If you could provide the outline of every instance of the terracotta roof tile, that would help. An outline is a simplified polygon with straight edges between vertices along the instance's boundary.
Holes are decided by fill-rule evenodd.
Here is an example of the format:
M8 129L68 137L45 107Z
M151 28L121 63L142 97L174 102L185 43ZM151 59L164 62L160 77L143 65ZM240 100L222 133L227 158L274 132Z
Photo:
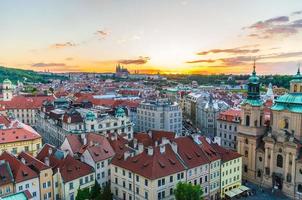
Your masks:
M4 160L8 162L11 168L14 179L17 183L32 179L38 177L38 174L34 171L24 164L14 156L7 152L3 152L1 156L0 155L0 160Z

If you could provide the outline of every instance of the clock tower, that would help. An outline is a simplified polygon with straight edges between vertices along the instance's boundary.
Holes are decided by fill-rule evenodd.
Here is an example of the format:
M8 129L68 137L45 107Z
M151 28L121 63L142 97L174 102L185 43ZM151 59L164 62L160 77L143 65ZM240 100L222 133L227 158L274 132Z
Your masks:
M262 100L260 98L260 85L259 78L256 73L255 64L254 62L253 71L250 77L249 76L247 87L248 85L247 98L241 103L241 121L238 130L237 151L243 156L242 160L243 164L243 169L242 171L243 175L243 179L251 181L256 182L256 150L260 143L265 132L264 121L264 114L263 110L264 108Z

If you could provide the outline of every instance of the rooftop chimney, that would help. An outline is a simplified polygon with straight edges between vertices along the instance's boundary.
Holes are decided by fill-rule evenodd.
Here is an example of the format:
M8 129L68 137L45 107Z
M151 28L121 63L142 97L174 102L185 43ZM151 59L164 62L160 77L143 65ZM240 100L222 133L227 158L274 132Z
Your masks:
M153 155L154 151L152 146L149 146L148 149L148 155L151 156Z
M130 152L129 151L125 151L124 154L124 160L125 160L130 156Z
M165 144L161 144L160 147L160 152L161 154L165 153Z
M136 138L134 138L133 141L133 146L136 150L138 143L137 145L138 142Z
M142 143L138 143L138 154L142 153L144 149L144 145Z
M44 162L48 167L50 165L49 158L50 157L46 157L44 158Z
M167 144L169 142L167 138L165 137L163 137L162 140L162 144Z
M150 129L148 132L149 137L152 138L152 131Z
M51 147L49 147L48 150L48 154L51 155L53 151Z
M87 144L87 140L86 135L82 133L81 135L81 139L84 146L85 145Z
M171 147L172 145L172 150L176 153L178 153L178 146L176 142L172 142Z

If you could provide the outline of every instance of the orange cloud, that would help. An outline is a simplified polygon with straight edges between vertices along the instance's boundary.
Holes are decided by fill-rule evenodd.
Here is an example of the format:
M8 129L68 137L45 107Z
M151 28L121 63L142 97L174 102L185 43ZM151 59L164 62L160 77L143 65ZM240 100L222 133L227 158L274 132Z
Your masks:
M57 43L50 46L50 48L55 49L60 49L69 47L73 47L78 46L74 43L70 42L65 42L67 43Z
M139 57L138 59L126 59L118 60L118 63L129 65L127 64L135 64L140 65L145 64L151 59L148 57L141 57L143 56Z

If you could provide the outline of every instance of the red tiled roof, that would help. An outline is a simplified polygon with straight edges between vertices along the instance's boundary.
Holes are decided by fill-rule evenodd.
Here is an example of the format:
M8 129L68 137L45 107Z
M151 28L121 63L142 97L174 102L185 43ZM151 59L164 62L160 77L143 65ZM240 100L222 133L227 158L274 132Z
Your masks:
M68 123L78 123L83 122L83 119L80 113L76 111L69 111L71 112L66 112L63 116L63 122ZM70 117L70 122L68 121L69 119Z
M206 155L205 154L199 146L199 145L195 143L193 139L189 137L179 137L174 140L177 144L178 148L178 153L185 162L186 164L189 168L193 168L198 166L203 165L210 162Z
M0 186L2 186L8 184L13 183L13 177L11 169L8 162L4 161L3 163L0 163Z
M0 114L0 124L4 124L6 127L10 125L11 122L7 117Z
M233 121L237 119L236 118L240 117L241 113L241 110L240 110L231 109L227 110L223 112L222 112L219 114L219 118L217 119L230 122L235 122Z
M108 139L111 146L114 150L116 154L122 154L126 151L130 150L130 148L126 145L128 144L128 140L123 137L124 136L117 135L116 137L114 136L110 137L112 136L109 135Z
M171 140L175 138L175 133L173 132L158 130L150 130L151 132L151 138L148 133L143 132L134 134L134 138L136 138L138 142L144 144L145 147L150 146L154 146L156 142L159 144L161 143L162 139L163 138L167 138L165 139Z
M25 161L27 166L28 166L35 171L40 173L42 171L51 168L45 164L31 155L25 152L21 152L18 156L18 158L19 160L24 159Z
M87 144L85 145L82 143L80 135L70 134L66 136L67 139L70 145L73 152L74 153L82 153L87 150L90 154L95 162L96 162L110 158L114 156L114 151L106 137L93 133L89 133L85 135L85 136L87 140Z
M169 175L180 172L185 170L184 166L174 152L169 144L165 144L165 153L160 153L160 146L155 147L153 155L148 155L147 150L146 150L139 154L133 157L129 157L125 160L123 155L115 156L112 162L112 164L126 169L152 180Z
M4 105L6 108L7 109L38 109L42 106L43 102L47 100L49 101L53 101L55 97L51 96L25 96L19 95L21 96L17 96L13 97L11 101L0 101L0 105Z
M225 162L241 157L241 155L235 151L228 149L224 148L220 146L216 143L212 143L211 145L215 150L218 154L219 153L223 161Z
M0 160L4 160L8 162L11 168L14 179L17 183L32 179L38 177L37 173L24 164L14 156L9 153L5 152L3 152L1 156L0 154Z
M33 129L29 126L24 124L21 125L24 127L15 127L7 129L1 129L0 132L0 144L3 143L8 143L24 141L33 140L41 138L41 136Z
M94 169L90 166L76 159L69 155L65 157L58 152L59 150L52 146L48 144L47 144L43 146L43 147L37 156L37 157L40 161L44 162L46 157L48 157L50 165L54 171L55 172L56 172L60 171L62 178L65 183L79 178L90 174L94 172ZM52 150L51 154L49 154L49 148L53 149ZM60 150L62 154L64 152Z
M208 142L204 136L199 136L198 138L201 142L200 146L202 150L203 150L210 161L220 160L220 156L215 150Z

